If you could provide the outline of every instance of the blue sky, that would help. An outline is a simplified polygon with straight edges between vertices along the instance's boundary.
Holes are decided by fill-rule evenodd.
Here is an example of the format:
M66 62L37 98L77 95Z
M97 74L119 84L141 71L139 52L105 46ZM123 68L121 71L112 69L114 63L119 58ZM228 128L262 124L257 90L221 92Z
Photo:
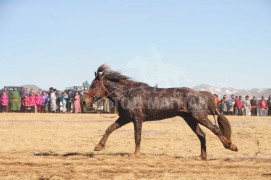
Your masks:
M161 87L167 87L186 86L191 87L201 84L208 84L219 87L252 88L264 88L271 87L270 79L271 75L271 1L265 0L174 0L163 1L157 0L147 1L143 0L133 1L123 0L113 1L68 1L60 0L56 1L12 0L0 0L0 88L6 85L16 85L33 84L46 89L51 86L61 89L74 85L81 85L84 80L91 81L94 77L94 72L100 64L107 63L113 70L119 70L139 81L143 81L153 85L157 84Z

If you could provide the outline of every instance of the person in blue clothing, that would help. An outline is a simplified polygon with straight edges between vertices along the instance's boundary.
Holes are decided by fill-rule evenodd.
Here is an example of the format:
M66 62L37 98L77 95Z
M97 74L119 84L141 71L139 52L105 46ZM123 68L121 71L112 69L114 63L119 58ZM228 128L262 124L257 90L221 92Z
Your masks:
M230 99L227 101L228 111L228 115L234 115L234 111L235 101L234 95L232 95Z
M60 112L64 112L62 113L66 112L67 108L66 110L66 107L68 96L66 93L67 92L63 92L61 95L60 100Z
M83 90L87 90L90 85L89 85L88 81L85 81L83 84Z

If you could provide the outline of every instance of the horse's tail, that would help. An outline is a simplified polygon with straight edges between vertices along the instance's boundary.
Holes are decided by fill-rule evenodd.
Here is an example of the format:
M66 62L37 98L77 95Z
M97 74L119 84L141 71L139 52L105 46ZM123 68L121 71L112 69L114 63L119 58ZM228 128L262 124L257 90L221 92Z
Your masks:
M227 118L223 115L220 114L216 108L216 111L218 115L217 122L218 120L219 127L222 132L223 135L229 140L231 140L231 127L230 123Z
M215 119L215 114L219 115L217 119L219 127L222 132L223 135L229 140L231 140L231 127L230 123L226 117L219 112L216 105L215 100L212 94L208 91L199 91L208 97L208 108L210 111L210 112L214 117Z

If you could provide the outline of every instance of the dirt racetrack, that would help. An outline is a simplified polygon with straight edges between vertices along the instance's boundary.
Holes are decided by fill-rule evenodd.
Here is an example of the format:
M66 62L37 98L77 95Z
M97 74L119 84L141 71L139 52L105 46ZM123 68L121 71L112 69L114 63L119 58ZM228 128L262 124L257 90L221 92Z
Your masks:
M123 179L244 179L271 179L271 117L228 117L232 125L233 133L232 139L239 149L237 153L224 149L217 137L204 127L207 138L208 161L200 161L194 158L200 154L200 147L198 139L183 120L179 117L160 121L144 123L141 148L142 156L138 158L127 156L134 151L133 126L129 124L114 132L109 138L105 150L98 152L93 152L94 147L101 137L107 127L117 118L107 119L95 114L30 114L0 113L0 179Z

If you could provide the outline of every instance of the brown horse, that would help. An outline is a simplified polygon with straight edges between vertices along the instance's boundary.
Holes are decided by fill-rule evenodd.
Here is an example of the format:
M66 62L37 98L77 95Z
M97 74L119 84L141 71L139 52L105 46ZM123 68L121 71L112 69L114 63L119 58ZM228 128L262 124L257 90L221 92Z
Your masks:
M118 72L110 70L108 66L102 64L95 73L95 78L90 86L83 96L85 106L88 108L94 101L106 97L110 99L115 105L119 113L119 118L111 125L107 129L104 135L96 146L94 150L99 151L103 149L110 134L117 129L128 123L133 122L134 126L135 146L135 155L140 155L140 148L142 125L143 121L154 121L179 116L183 118L197 136L201 144L201 153L200 157L203 159L207 159L206 148L206 143L205 134L200 127L199 124L203 125L212 131L221 141L224 147L233 151L238 151L237 147L231 142L231 127L229 121L217 111L213 97L211 93L204 91L200 92L189 88L161 88L151 87L144 83L134 81ZM213 115L218 114L218 119L219 127L213 124L208 118L208 114L210 111Z

